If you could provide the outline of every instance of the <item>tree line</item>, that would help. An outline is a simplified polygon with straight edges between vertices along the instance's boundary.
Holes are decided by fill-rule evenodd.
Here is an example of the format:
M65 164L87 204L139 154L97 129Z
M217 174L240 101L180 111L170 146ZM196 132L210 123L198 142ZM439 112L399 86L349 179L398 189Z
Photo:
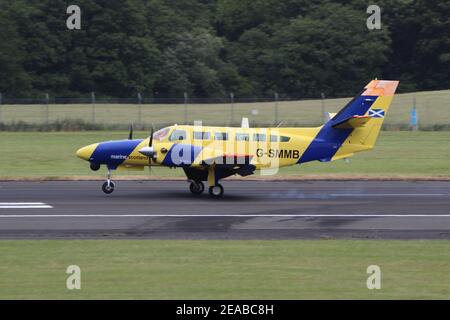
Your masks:
M426 0L377 0L382 9L380 30L368 30L366 24L368 2L357 0L95 0L18 0L12 1L0 0L0 92L9 97L34 97L49 93L53 96L66 97L85 96L93 92L106 97L131 97L140 92L147 97L182 97L184 92L194 97L223 97L232 92L238 97L269 97L276 92L282 97L317 97L324 91L328 97L351 96L374 77L401 80L401 92L450 88L450 1ZM71 4L77 4L81 9L81 30L68 30L66 26L67 8Z

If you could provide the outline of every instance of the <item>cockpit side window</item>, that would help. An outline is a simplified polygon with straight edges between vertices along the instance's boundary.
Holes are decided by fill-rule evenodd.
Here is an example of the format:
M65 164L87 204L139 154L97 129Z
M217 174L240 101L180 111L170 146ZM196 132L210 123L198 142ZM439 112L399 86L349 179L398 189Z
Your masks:
M186 140L187 137L186 132L185 130L179 130L175 129L170 136L169 140L172 141L177 141Z
M153 139L157 141L163 141L167 136L170 130L170 128L164 128L157 131L153 134Z

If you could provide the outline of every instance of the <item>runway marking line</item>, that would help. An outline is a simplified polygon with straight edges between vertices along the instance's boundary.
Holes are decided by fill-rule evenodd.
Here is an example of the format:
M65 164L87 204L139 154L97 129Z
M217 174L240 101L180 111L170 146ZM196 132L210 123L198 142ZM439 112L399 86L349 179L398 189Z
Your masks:
M53 208L53 206L40 202L0 202L0 209L46 209Z
M269 217L274 218L279 217L286 218L293 217L291 218L302 217L354 217L389 217L412 218L419 218L450 217L450 214L207 214L203 215L199 214L120 214L116 215L110 214L69 214L65 215L61 214L14 214L6 215L2 214L0 218L141 218L139 217L146 218L152 217L157 218L165 217L170 218L187 218L191 217L196 218L225 217L241 217L246 218Z
M389 194L354 194L348 193L344 194L334 193L336 194L331 194L328 196L337 197L411 197L441 197L445 197L450 196L450 194L427 194L423 193L411 194L397 194L393 193Z

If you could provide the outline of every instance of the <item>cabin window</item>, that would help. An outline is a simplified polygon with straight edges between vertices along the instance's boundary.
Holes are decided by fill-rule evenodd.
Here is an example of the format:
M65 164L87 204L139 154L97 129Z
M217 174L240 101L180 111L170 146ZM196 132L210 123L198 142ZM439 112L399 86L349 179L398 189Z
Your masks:
M224 132L216 132L215 135L215 140L219 140L223 141L224 140L228 140L228 133Z
M253 136L253 140L256 141L265 142L266 140L266 134L255 133Z
M236 133L236 141L249 141L249 134L243 133Z
M171 141L177 141L186 140L187 135L185 130L174 130L171 135L169 139Z
M281 136L280 138L280 142L289 142L290 141L290 137L285 136Z
M274 135L270 135L270 142L278 142L279 141L278 136Z
M193 132L193 136L194 140L209 140L210 138L210 132Z

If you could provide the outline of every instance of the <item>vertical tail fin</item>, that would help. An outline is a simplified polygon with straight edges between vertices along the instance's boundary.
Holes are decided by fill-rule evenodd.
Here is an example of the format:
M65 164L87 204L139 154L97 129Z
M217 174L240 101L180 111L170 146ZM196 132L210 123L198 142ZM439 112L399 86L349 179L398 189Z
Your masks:
M368 135L361 142L368 147L373 147L378 137L382 125L387 114L397 88L400 81L373 80L369 83L364 94L370 95L374 95L378 97L372 106L368 111L367 115L371 119L363 130L361 130L360 139L366 134ZM356 129L353 136L355 137L360 133Z
M369 108L362 107L365 103L347 106L340 112L342 116L337 115L330 121L334 121L332 126L337 127L347 124L353 129L338 151L334 156L333 160L341 158L348 154L373 148L379 135L381 128L390 106L399 83L399 81L377 80L373 80L364 89L359 98L371 104ZM364 114L353 111L358 110L364 110Z
M319 132L305 151L297 163L301 163L315 160L324 161L329 161L351 156L356 152L371 149L375 143L399 82L398 81L372 80L364 89L361 93L354 98L330 120L321 127Z

